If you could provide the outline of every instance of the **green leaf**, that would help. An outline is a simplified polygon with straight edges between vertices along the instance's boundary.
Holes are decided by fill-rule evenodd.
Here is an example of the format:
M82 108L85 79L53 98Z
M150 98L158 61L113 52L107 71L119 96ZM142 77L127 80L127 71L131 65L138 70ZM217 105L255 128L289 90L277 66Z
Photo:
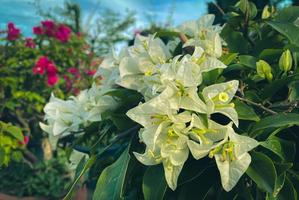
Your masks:
M265 23L268 23L273 28L289 39L292 44L298 44L299 42L299 36L298 32L299 28L294 24L294 22L299 16L299 7L297 6L291 6L293 7L288 7L278 12L278 14L274 19L273 21L269 21Z
M23 141L24 138L22 133L21 129L15 126L10 125L9 124L5 130L7 132L12 136L16 138L17 140L22 141Z
M269 99L274 95L282 88L288 84L288 83L292 81L292 78L290 77L286 77L288 78L280 79L276 80L265 86L263 90L262 89L260 97L263 99Z
M224 40L227 44L228 47L231 53L232 52L242 54L247 54L249 46L249 45L248 41L244 38L242 33L234 30L232 26L228 24L226 24L223 29L221 33L221 35ZM241 44L243 45L240 45Z
M293 184L289 179L287 176L285 179L285 182L282 189L281 190L275 198L270 196L268 193L267 197L267 200L297 200L297 194L296 189L295 189Z
M76 185L80 179L88 169L92 166L96 159L96 156L94 155L90 157L83 168L74 181L71 186L68 192L64 198L64 200L71 200L72 198L73 192L75 188Z
M245 66L255 70L256 68L256 62L258 62L258 59L256 57L248 55L241 55L239 56L240 64L243 64Z
M246 173L257 185L259 188L267 192L272 194L274 192L275 184L277 177L275 167L272 161L269 157L262 153L256 152L251 152L252 160L251 164L247 170Z
M144 198L146 200L163 200L163 198L167 189L167 185L166 181L164 177L164 171L162 165L158 165L154 166L150 166L146 171L143 178L143 184L142 186Z
M229 54L225 54L221 56L220 61L224 63L225 65L229 65L230 64L237 58L238 54L239 53L227 53Z
M270 136L266 141L262 142L261 143L262 146L270 150L278 156L284 161L290 162L294 160L294 158L296 150L296 146L294 142L289 141L281 139L275 136Z
M299 81L295 81L293 82L289 85L290 95L289 93L289 98L288 98L290 102L294 101L299 99Z
M246 120L259 121L260 119L256 113L255 112L253 108L247 105L247 104L236 99L234 100L233 101L234 105L235 103L235 108L238 114L238 118L241 119Z
M289 126L298 125L299 125L299 114L293 113L280 113L282 114L278 114L266 117L260 120L253 128L251 132L254 134L254 132L268 128L277 128L289 125Z
M123 190L125 186L124 185L126 174L130 159L129 151L130 145L113 164L104 169L99 178L97 182L96 188L94 193L93 196L93 200L116 200L123 199L123 195L124 191Z
M197 199L203 200L207 199L210 199L208 194L211 190L211 188L218 182L215 180L219 180L219 174L216 170L216 169L211 167L206 169L200 174L200 175L193 180L185 184L178 188L179 195L178 196L178 200L193 200L195 196L196 198Z
M0 168L3 164L5 159L5 153L4 149L0 148Z
M281 49L265 49L260 53L259 58L267 61L272 62L276 60L278 60L278 59L282 53L284 51Z

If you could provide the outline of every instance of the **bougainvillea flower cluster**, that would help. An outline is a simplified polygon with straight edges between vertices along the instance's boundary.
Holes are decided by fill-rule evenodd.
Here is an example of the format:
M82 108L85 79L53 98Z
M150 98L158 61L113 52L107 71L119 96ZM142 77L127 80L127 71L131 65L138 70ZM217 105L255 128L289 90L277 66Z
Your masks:
M47 82L49 86L53 86L58 82L59 78L58 74L57 73L58 71L56 66L49 58L45 56L40 56L42 57L39 57L35 65L32 70L33 72L33 74L37 74L44 75L46 72L47 78Z
M14 23L10 22L9 22L7 26L8 30L7 28L7 40L11 41L15 40L19 38L21 33L20 29L16 28Z
M25 41L25 46L31 48L35 48L36 46L36 45L33 39L31 38L26 38Z
M127 112L127 116L142 126L139 132L140 141L146 145L142 153L134 152L135 158L145 165L153 165L162 164L164 168L164 173L167 184L172 190L176 190L178 178L189 156L197 160L205 157L214 158L220 172L221 182L224 190L229 191L234 187L250 165L252 159L248 152L260 144L255 140L246 136L237 134L233 127L239 125L239 120L235 105L232 101L240 83L236 80L206 84L204 74L213 70L221 70L228 67L218 59L222 54L222 41L220 34L222 27L213 25L214 15L207 15L196 21L189 21L180 26L177 31L189 36L183 47L191 46L195 48L193 52L172 56L173 48L154 35L145 36L137 35L133 45L120 51L118 55L114 52L104 59L94 77L102 77L100 87L93 86L90 90L82 91L78 97L72 97L67 100L62 100L52 97L44 110L46 114L45 119L48 124L41 124L42 129L49 133L50 137L59 138L77 131L89 123L85 121L101 121L101 114L108 109L113 110L116 102L111 99L111 95L107 95L107 91L120 86L138 92L143 95L143 101ZM221 114L227 117L230 121L226 125L211 117L216 113Z
M53 37L60 41L61 42L68 42L71 36L72 30L71 32L71 28L65 25L61 24L56 24L54 21L50 20L46 20L41 22L41 26L39 26L33 27L33 33L37 35L46 35L49 37Z

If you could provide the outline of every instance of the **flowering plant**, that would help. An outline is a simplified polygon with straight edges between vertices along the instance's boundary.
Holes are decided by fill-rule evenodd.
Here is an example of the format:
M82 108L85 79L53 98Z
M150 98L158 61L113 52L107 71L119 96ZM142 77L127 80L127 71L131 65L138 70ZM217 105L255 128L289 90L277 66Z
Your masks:
M45 123L40 123L43 130L48 133L53 147L60 145L72 147L72 162L80 170L65 199L70 199L74 188L84 173L89 169L89 178L84 179L87 183L96 184L93 196L94 200L109 199L234 199L242 198L249 199L257 198L276 199L297 199L298 183L298 159L295 148L299 141L294 133L297 129L299 115L297 107L298 71L293 62L297 64L297 34L299 30L295 22L299 16L298 7L292 7L269 14L266 19L258 20L256 6L247 0L242 0L236 4L224 26L213 25L214 15L206 15L195 21L189 21L171 31L145 36L137 35L132 46L122 49L118 54L113 51L104 59L94 77L101 79L99 84L94 83L92 88L82 91L79 95L63 100L52 96L49 103L44 107ZM158 37L167 33L170 39L166 44ZM276 41L276 49L273 49L272 44L263 40ZM284 31L283 26L287 26L295 32Z

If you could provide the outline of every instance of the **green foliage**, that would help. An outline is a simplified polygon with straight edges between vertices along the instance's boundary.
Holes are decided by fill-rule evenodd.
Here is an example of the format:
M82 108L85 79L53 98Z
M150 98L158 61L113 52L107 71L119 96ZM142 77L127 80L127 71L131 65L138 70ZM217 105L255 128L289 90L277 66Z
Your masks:
M65 156L61 155L59 159L52 159L48 161L36 163L34 165L26 164L18 162L12 162L9 167L4 169L0 170L0 192L7 194L18 196L32 196L44 198L55 199L61 199L66 192L71 179L71 175L66 169L65 164L66 160Z
M22 151L24 139L22 132L20 128L0 121L0 169L4 166L8 166L8 165L11 160L16 161L20 161L22 158Z

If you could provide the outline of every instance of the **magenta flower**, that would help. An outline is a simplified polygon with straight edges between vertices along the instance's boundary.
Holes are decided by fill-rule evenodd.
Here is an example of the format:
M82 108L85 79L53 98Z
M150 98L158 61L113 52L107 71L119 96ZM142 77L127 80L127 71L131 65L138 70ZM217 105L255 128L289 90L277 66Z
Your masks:
M69 76L68 75L64 75L63 77L66 83L66 89L69 90L70 90L72 86L72 82Z
M43 75L45 72L47 66L51 61L48 59L49 58L45 56L41 56L37 61L33 69L33 74L38 74Z
M86 74L89 76L94 76L94 75L96 72L96 70L86 70Z
M59 78L57 74L52 74L54 75L48 75L47 78L47 82L49 86L53 86L58 82Z
M77 78L80 78L81 76L79 70L76 68L72 67L67 70L67 71Z
M38 26L34 26L36 27L33 27L33 33L37 35L42 35L43 33L42 27Z
M25 41L25 46L31 48L35 48L36 45L32 38L26 38Z
M69 38L70 40L71 33L71 29L67 26L62 24L60 25L59 25L55 34L56 39L62 42L68 42Z
M15 27L14 23L10 22L9 22L7 26L8 27L7 34L7 38L10 42L11 41L18 39L20 35L20 29L19 29Z
M44 20L46 21L42 21L41 23L45 34L49 36L50 37L55 35L55 32L56 26L54 22L55 21L49 20Z

